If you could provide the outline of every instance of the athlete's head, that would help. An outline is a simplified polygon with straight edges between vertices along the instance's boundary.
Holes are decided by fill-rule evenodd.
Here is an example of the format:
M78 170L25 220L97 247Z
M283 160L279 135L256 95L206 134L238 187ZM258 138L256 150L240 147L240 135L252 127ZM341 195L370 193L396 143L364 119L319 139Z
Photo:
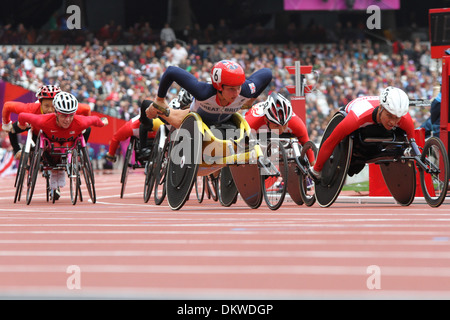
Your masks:
M217 90L224 100L224 103L231 103L239 96L241 89L242 84L245 82L245 75L244 71L240 65L232 61L228 60L223 60L216 63L213 67L211 71L211 80L214 87Z
M402 117L408 113L409 109L409 99L407 95L404 91L400 89L395 87L389 86L383 90L379 97L380 101L380 106L382 107L380 111L380 122L386 129L391 130L396 127Z
M266 117L268 121L277 125L282 126L286 125L291 118L292 118L293 112L292 106L289 100L280 94L273 91L264 104L264 112Z
M36 92L36 96L40 102L41 106L41 112L44 114L50 113L54 112L54 108L52 102L54 98L57 93L61 92L61 91L60 87L53 85L44 85Z
M78 101L75 96L67 92L61 92L56 94L53 100L53 104L55 111L56 115L56 119L57 125L65 129L67 129L71 124L73 120L75 114L78 108Z
M183 109L184 109L188 108L193 100L193 96L187 91L183 88L181 88L178 94L178 100L180 104L180 108Z

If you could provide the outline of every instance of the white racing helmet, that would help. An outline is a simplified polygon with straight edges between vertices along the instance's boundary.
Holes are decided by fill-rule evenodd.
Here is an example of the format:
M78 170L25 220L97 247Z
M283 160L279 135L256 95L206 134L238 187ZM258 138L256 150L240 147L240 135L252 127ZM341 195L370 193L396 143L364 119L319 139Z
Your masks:
M78 108L78 101L75 96L67 92L61 92L57 94L56 94L53 100L53 105L56 111L60 113L67 114L71 114L76 112Z
M190 105L193 100L193 96L187 91L183 88L181 88L178 94L178 99L180 104L180 108L183 109L184 109Z
M264 104L264 112L268 120L271 122L282 126L288 123L288 121L292 118L293 112L292 106L290 101L286 98L280 94L273 92L268 98Z
M183 109L188 109L193 100L193 96L187 91L183 88L181 88L179 92L177 97L172 99L169 104L169 107L175 109L180 109L185 110Z
M400 118L408 113L409 107L409 99L407 95L404 91L400 89L395 87L389 86L383 90L379 97L380 101L380 105L390 113Z

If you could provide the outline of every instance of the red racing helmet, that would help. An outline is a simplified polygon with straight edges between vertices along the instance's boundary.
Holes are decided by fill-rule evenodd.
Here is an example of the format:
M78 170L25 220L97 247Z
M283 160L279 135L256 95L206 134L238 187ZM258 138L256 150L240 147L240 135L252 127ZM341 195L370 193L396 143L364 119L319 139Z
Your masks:
M61 92L61 90L59 86L53 85L45 85L38 89L36 96L39 99L37 100L46 99L53 99L57 93Z
M211 80L213 85L217 90L221 91L223 85L234 86L241 86L245 81L245 74L243 68L238 64L232 61L228 60L223 60L216 63L213 67L211 71Z

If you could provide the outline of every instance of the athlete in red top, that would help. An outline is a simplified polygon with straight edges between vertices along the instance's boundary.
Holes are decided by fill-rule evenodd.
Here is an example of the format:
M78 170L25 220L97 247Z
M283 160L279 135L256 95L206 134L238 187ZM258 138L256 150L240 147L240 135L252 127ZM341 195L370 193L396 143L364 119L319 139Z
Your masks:
M26 129L27 123L31 125L34 133L38 133L41 129L49 139L53 142L59 143L59 145L63 145L72 144L79 135L86 129L91 126L102 127L108 124L107 118L100 118L96 116L84 116L75 114L78 107L78 101L72 94L65 92L60 92L53 98L53 105L56 113L40 115L25 113L19 113L19 128ZM59 199L59 194L55 191L65 185L65 173L61 170L52 170L51 181L52 194Z
M13 123L10 118L11 113L19 114L22 113L43 114L54 113L54 108L52 102L55 95L61 91L58 86L50 85L45 85L38 90L36 94L38 101L34 103L25 103L14 101L9 101L5 102L2 112L2 130L9 132L9 135L16 159L20 157L20 146L18 142L17 134L18 134L24 131L18 127L17 122ZM91 116L91 109L89 105L80 103L76 112L78 114L87 116ZM86 132L85 136L86 142L90 132Z
M266 126L272 131L278 132L279 136L283 133L289 133L296 137L302 146L309 140L307 129L304 123L293 111L290 101L280 94L273 92L266 101L255 104L245 115L245 119L251 128L257 131ZM314 155L311 149L307 154L310 163L314 163Z
M309 168L310 175L316 180L321 179L321 171L324 164L331 155L335 147L346 137L359 128L371 125L378 124L387 130L391 130L398 127L405 131L409 139L414 139L414 123L408 111L409 107L409 99L407 95L403 90L393 87L388 87L382 91L381 96L370 96L357 98L348 103L345 109L347 113L346 117L339 123L322 145L318 153L315 165Z
M139 138L140 137L139 133L139 129L141 124L140 119L140 115L137 115L125 123L119 130L115 132L111 140L108 151L105 156L106 159L114 163L117 159L115 155L120 142L123 141L132 136ZM152 130L148 132L148 138L153 139L156 135L160 125L163 124L161 120L157 119L149 119L152 123Z

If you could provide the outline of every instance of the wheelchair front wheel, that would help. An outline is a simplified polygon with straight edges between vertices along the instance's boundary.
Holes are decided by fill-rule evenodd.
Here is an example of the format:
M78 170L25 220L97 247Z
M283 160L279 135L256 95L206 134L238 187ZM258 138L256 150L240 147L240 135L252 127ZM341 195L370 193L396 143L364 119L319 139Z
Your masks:
M125 156L121 175L121 191L120 198L123 198L126 185L127 181L127 176L128 176L131 158L134 150L135 149L136 139L133 135L130 139Z
M270 210L277 210L281 206L285 198L287 188L288 174L288 165L286 152L284 146L280 143L270 141L267 146L266 155L272 164L276 167L279 172L280 176L273 176L261 175L261 182L264 199Z
M300 184L301 197L306 206L312 206L315 202L316 198L315 197L315 188L314 181L306 174L301 173ZM311 166L311 165L307 156L307 152L311 149L314 154L315 159L317 155L317 148L315 144L311 141L307 141L304 145L302 149L300 158L300 162L306 170Z

